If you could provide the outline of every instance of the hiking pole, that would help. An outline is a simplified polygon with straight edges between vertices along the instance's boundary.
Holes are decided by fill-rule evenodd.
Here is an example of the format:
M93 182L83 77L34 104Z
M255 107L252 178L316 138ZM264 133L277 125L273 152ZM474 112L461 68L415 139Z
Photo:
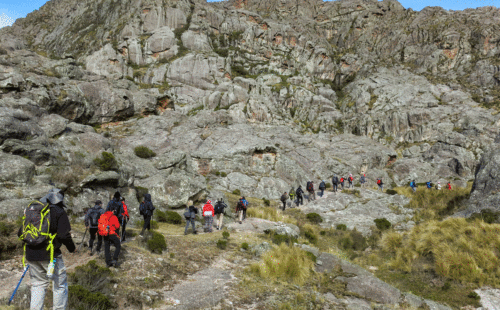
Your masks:
M124 224L125 222L125 217L123 217L122 222L122 233L121 240L119 241L123 242L125 234Z
M28 264L25 268L21 278L18 283L9 301L8 302L8 306L10 306L10 305L13 300L18 289L19 288L22 281L25 276L26 273L29 268L29 266Z
M78 251L80 251L84 241L88 228L86 226L86 229L83 236L82 241L78 248Z

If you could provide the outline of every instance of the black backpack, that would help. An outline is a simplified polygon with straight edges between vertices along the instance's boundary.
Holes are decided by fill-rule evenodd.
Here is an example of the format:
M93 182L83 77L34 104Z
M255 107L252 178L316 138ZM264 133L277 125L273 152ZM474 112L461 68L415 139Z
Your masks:
M224 213L224 206L222 202L218 201L215 206L214 209L214 213L216 214L220 214Z
M98 227L98 221L100 217L101 213L99 209L92 208L89 210L89 214L90 226L93 227Z
M242 200L240 200L237 205L237 210L244 210L245 208L245 206Z
M312 182L308 181L310 182L307 182L307 190L312 192L314 189L313 190L313 186Z
M184 213L184 217L187 219L191 219L192 217L192 215L189 206Z
M339 182L338 176L337 178L336 175L333 179L333 184L338 184Z

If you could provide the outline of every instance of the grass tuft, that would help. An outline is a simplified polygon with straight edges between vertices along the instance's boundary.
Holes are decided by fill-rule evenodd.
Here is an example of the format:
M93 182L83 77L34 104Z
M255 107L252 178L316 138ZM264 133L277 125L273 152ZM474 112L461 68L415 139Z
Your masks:
M296 225L297 224L297 220L291 216L285 215L279 210L274 208L256 207L251 207L253 208L248 208L247 213L248 217L253 217L260 218L276 222L280 221L286 223L294 224Z
M134 151L135 155L139 157L144 159L148 159L156 156L156 153L145 146L138 146L134 148Z

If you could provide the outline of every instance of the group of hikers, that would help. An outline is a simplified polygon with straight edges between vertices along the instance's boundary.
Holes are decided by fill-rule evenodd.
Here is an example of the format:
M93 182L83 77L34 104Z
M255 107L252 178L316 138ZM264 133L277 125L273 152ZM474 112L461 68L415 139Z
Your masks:
M204 231L209 233L213 232L213 225L214 217L217 217L216 228L217 230L221 230L223 225L223 220L225 212L225 208L229 208L227 205L222 198L221 198L216 201L215 205L213 205L211 200L207 200L201 209L204 222ZM195 220L198 213L198 208L194 207L193 201L190 200L184 214L186 221L186 225L184 233L186 236L188 233L189 225L191 225L194 234L198 234L195 227ZM248 203L244 196L239 198L236 207L236 212L238 215L238 220L240 224L245 220Z

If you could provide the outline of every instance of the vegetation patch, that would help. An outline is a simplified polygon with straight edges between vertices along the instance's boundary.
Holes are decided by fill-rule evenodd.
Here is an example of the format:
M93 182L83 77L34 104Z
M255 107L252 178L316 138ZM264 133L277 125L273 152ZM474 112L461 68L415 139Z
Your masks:
M240 248L246 250L250 249L249 248L249 244L245 242L241 244Z
M164 235L155 231L152 231L152 236L147 242L147 246L149 250L153 253L160 254L162 254L163 250L167 250L167 246Z
M222 249L220 250L224 250L228 247L227 246L228 241L224 239L219 239L217 242L217 248Z
M279 222L280 221L285 223L296 224L297 224L297 220L293 217L288 215L284 215L282 212L277 209L273 208L257 207L247 208L247 214L249 217L253 217L260 218L268 220L275 222Z
M98 166L100 170L105 171L117 171L119 167L118 163L116 159L112 153L106 152L102 152L101 154L101 158L98 158L100 157L94 159L94 163Z
M146 188L138 186L135 187L136 192L136 196L137 200L142 202L145 194L149 193L149 190Z
M339 224L337 225L336 226L336 230L345 231L347 230L347 226L344 224Z
M134 148L134 151L135 155L139 157L144 159L148 159L156 156L156 153L145 146L138 146Z
M271 251L264 254L261 263L253 263L247 271L262 278L278 279L292 282L297 285L301 285L312 275L314 263L306 251L294 246L289 246L285 244L282 244Z
M306 217L311 223L318 224L322 222L323 222L323 220L321 216L319 214L315 213L308 213L306 216Z
M238 195L241 195L241 191L238 189L234 189L236 190L233 190L232 194L240 196Z
M178 225L183 223L182 217L176 212L167 210L167 211L156 210L156 218L157 218L159 222L161 222Z
M69 296L68 301L70 309L83 310L91 309L96 310L104 310L111 309L112 304L107 296L99 292L92 292L80 285L70 285L68 288L69 293L68 294Z
M375 219L374 221L376 225L377 228L382 231L389 229L391 227L391 223L386 219L385 218L381 218L379 219Z

